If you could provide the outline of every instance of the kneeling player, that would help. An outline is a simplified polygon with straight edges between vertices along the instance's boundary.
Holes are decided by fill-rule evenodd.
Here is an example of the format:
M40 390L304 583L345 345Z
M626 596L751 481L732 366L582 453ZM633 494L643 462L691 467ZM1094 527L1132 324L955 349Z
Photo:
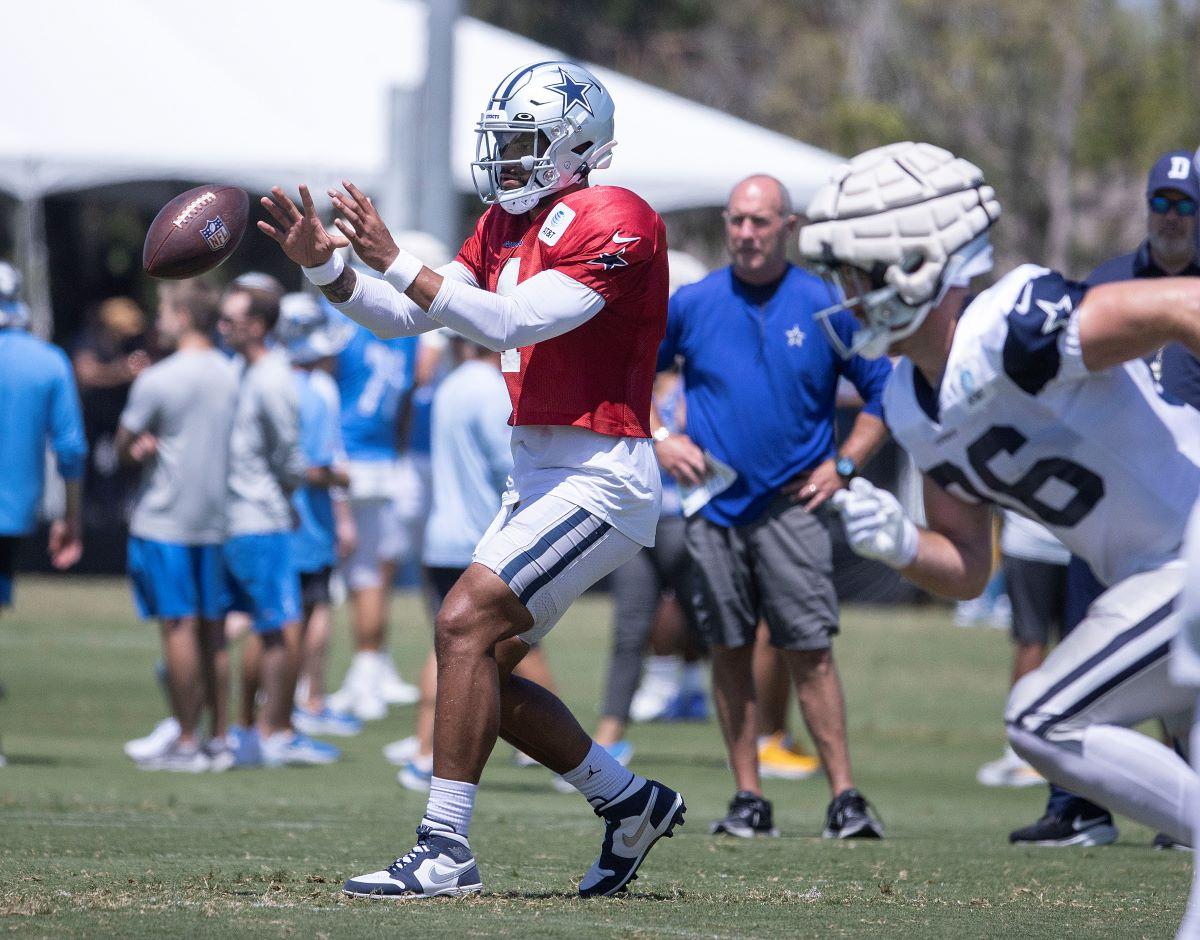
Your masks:
M428 806L414 848L386 869L348 880L346 894L406 898L478 893L483 885L467 837L478 781L498 734L578 788L606 823L601 853L578 885L582 896L610 895L624 889L655 842L683 821L684 803L678 792L629 772L589 738L560 700L539 685L511 674L513 668L583 591L653 542L660 501L659 475L648 428L656 351L665 329L668 279L665 228L657 214L634 193L615 187L588 187L590 171L607 166L613 142L613 101L595 75L567 62L544 62L514 71L498 85L478 126L479 158L473 166L483 201L490 206L454 261L434 272L397 246L368 198L351 185L333 195L340 229L362 260L385 277L359 277L333 253L341 240L322 228L307 190L302 188L303 214L279 188L263 204L279 227L259 223L333 303L381 337L411 335L445 326L498 352L512 403L513 486L468 568L448 594L436 620L437 688L433 764Z
M869 151L839 170L810 203L801 254L828 273L860 324L850 348L867 355L902 355L884 394L884 409L890 429L924 472L927 528L917 528L892 496L859 479L838 501L851 544L861 554L887 562L928 591L964 599L980 593L990 571L990 503L1041 521L1109 586L1074 632L1012 690L1005 715L1014 750L1051 781L1191 845L1191 815L1200 793L1196 774L1170 748L1129 728L1150 717L1173 717L1192 708L1194 695L1170 682L1166 671L1179 621L1173 613L1185 578L1179 556L1187 515L1200 490L1200 414L1162 400L1141 357L1172 340L1200 353L1200 279L1168 278L1087 288L1040 266L1022 265L971 300L966 285L991 267L986 231L999 215L999 206L977 167L930 145L905 143Z

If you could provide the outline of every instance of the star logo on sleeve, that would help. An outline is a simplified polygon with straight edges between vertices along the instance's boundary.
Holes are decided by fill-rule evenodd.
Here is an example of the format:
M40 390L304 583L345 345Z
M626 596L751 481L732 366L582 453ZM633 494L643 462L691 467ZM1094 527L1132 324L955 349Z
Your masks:
M622 247L612 252L603 252L597 257L586 262L587 264L600 266L607 270L629 266L624 257L626 247Z
M547 89L561 95L563 99L562 115L566 116L572 107L577 104L594 117L594 112L587 97L587 92L594 87L591 82L577 82L561 68L559 70L561 82L556 84L546 86Z
M786 331L787 345L790 347L800 347L804 342L806 335L797 324Z
M1054 302L1038 299L1035 304L1045 315L1046 319L1041 328L1041 334L1047 335L1066 326L1069 321L1073 308L1070 294L1064 294L1059 301Z

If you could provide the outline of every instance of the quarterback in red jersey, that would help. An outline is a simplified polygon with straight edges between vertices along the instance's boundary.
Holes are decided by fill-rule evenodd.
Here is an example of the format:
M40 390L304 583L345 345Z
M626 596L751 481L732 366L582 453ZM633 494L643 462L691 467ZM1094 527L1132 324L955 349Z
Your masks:
M448 595L434 625L438 669L433 770L429 801L414 848L385 869L347 880L343 891L354 896L412 898L479 893L483 883L467 836L481 771L499 735L558 774L586 797L606 827L601 852L578 886L584 897L612 895L624 889L655 842L683 822L684 799L668 786L633 774L587 736L565 705L544 688L512 674L512 669L582 592L654 541L660 498L658 469L649 434L649 409L657 348L665 330L668 281L666 231L660 218L638 195L617 187L589 186L591 172L609 165L613 145L613 100L595 75L576 64L554 61L518 68L499 83L477 125L478 155L472 166L480 196L489 207L453 262L433 271L397 246L368 198L349 182L330 195L339 214L335 232L324 229L305 186L299 207L277 187L262 203L276 224L258 223L338 308L385 339L446 327L502 354L502 367L512 401L514 475L501 512L476 548L473 563ZM335 249L347 245L383 278L361 276L344 264Z

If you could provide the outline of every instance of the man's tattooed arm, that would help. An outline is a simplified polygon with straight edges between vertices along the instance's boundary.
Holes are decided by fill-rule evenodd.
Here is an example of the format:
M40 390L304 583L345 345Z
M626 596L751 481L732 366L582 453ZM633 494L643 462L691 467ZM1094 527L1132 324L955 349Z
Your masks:
M353 294L357 281L357 276L352 267L346 266L336 280L320 288L325 297L331 302L336 304L348 301Z

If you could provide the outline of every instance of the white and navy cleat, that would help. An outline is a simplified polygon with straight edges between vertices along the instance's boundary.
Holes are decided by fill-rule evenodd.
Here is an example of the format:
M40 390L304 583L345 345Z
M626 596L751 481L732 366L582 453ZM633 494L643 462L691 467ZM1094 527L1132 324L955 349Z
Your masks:
M409 900L448 896L462 896L481 893L482 885L475 859L466 838L457 834L449 826L424 818L417 829L417 845L386 869L349 879L342 888L346 896L376 899Z
M636 872L653 845L662 837L671 837L675 826L683 824L686 807L680 794L653 780L643 781L639 788L636 777L628 788L612 800L595 808L595 813L605 820L605 834L600 855L585 874L579 885L579 895L586 898L613 895L625 890L628 883L637 877Z

